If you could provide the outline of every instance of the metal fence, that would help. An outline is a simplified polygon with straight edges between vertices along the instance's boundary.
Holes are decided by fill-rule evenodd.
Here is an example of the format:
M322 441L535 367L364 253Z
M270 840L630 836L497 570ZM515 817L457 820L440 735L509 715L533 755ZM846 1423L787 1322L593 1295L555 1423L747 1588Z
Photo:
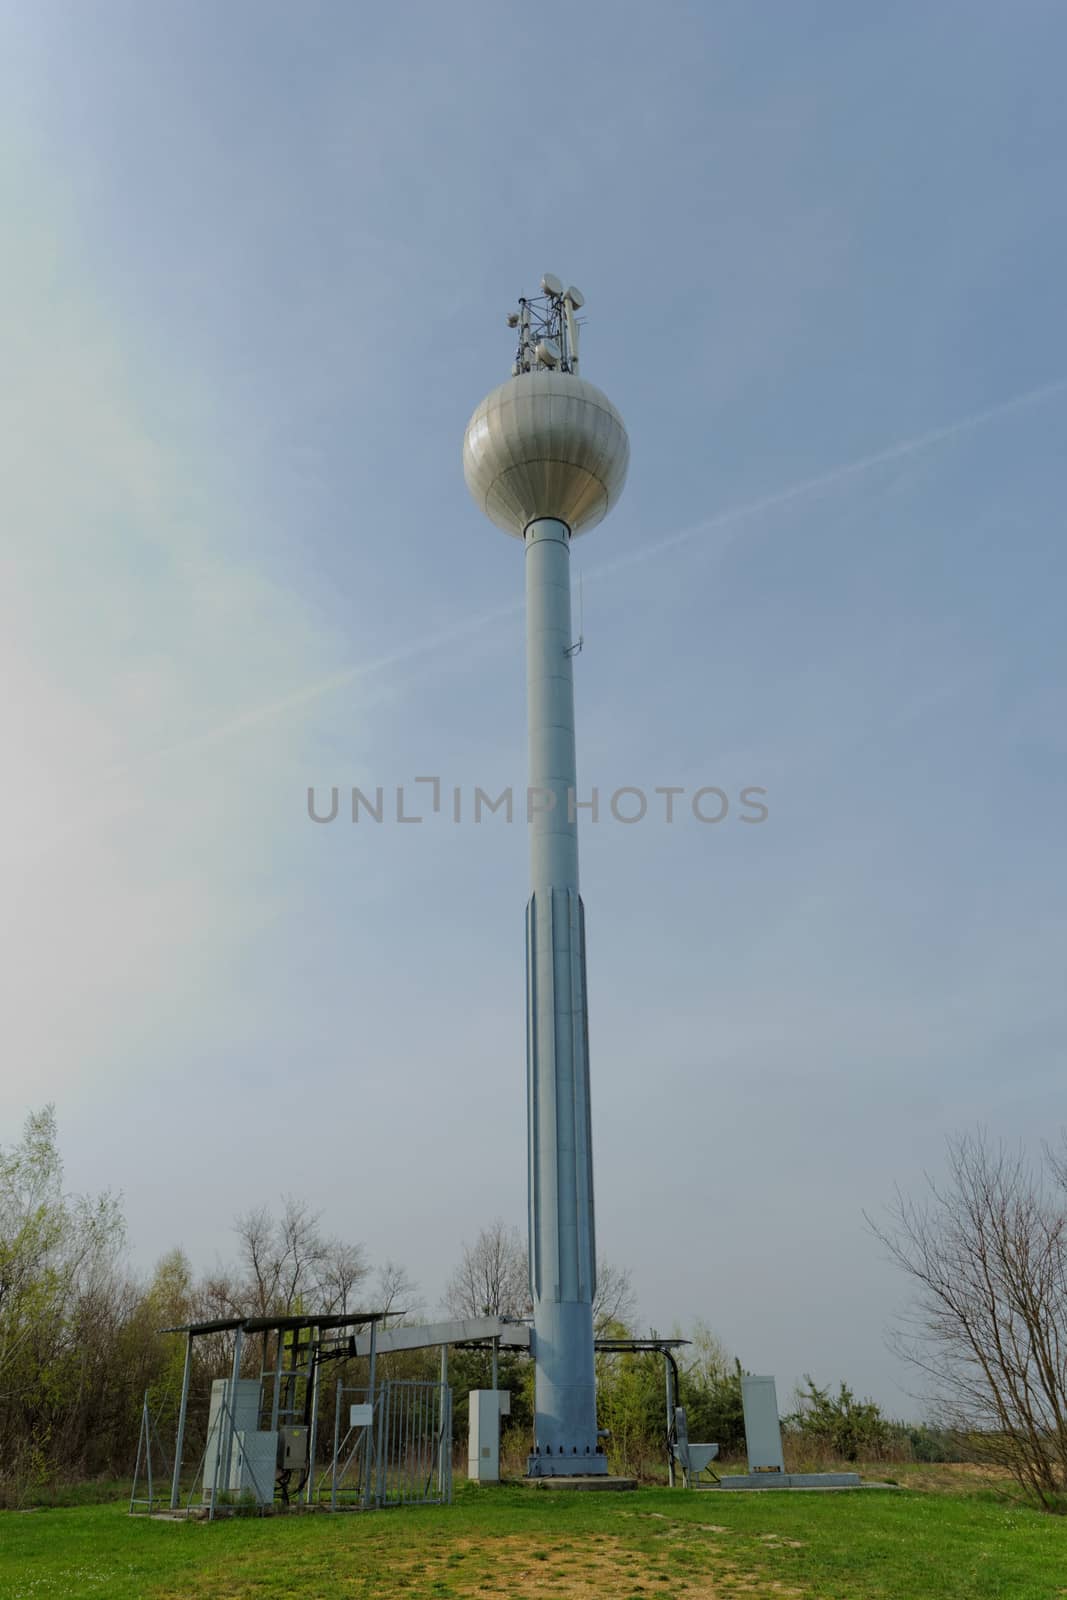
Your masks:
M329 1501L331 1511L346 1508L368 1508L374 1503L372 1489L376 1479L373 1455L380 1395L375 1399L367 1388L339 1384L336 1393L333 1447L332 1458L315 1485L314 1497L320 1504ZM345 1407L350 1409L351 1419L342 1432Z
M372 1398L365 1389L338 1387L336 1406L333 1457L317 1481L314 1498L334 1510L417 1504L446 1504L452 1500L452 1394L447 1384L416 1380L387 1380ZM342 1429L346 1407L352 1416L348 1428Z
M448 1383L400 1379L382 1382L376 1393L339 1384L336 1399L332 1455L317 1479L313 1461L308 1462L306 1495L298 1490L299 1498L333 1510L452 1503L452 1393ZM244 1488L238 1497L269 1509L276 1496L274 1460L277 1450L277 1432L241 1431L239 1421L221 1394L214 1398L208 1440L191 1489L187 1493L187 1506L193 1506L198 1484L210 1518L234 1499L231 1468L234 1455L248 1450L248 1441L269 1441L270 1467L265 1471L248 1459L239 1474ZM146 1396L130 1509L151 1512L165 1501L158 1473L153 1471L163 1454ZM347 1407L349 1425L342 1432ZM171 1508L178 1508L176 1489Z
M452 1395L447 1384L415 1380L391 1380L382 1385L376 1404L376 1503L381 1506L452 1503Z

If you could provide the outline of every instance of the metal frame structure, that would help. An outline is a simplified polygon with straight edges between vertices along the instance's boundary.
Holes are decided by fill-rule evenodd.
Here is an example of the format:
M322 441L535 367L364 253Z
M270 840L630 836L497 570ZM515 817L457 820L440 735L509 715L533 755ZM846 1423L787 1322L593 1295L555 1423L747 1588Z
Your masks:
M160 1455L165 1459L165 1453L159 1436L157 1422L151 1415L149 1405L149 1393L146 1389L143 1399L137 1454L132 1483L129 1510L133 1515L136 1507L143 1507L148 1514L155 1512L157 1480L153 1471L153 1440ZM147 1495L137 1495L143 1469ZM163 1502L161 1492L159 1498L161 1506Z
M595 1349L598 1354L623 1354L658 1353L663 1355L665 1366L666 1415L667 1423L665 1436L669 1486L676 1487L676 1467L682 1467L686 1472L679 1447L677 1412L679 1405L679 1371L674 1351L692 1342L682 1338L661 1338L652 1334L647 1338L602 1338L595 1341Z
M383 1328L387 1313L372 1312L337 1315L222 1319L161 1330L185 1335L186 1343L169 1505L175 1514L181 1507L181 1473L194 1340L214 1333L234 1333L229 1383L238 1381L248 1338L263 1336L259 1381L270 1386L260 1410L269 1413L271 1431L300 1416L309 1430L306 1470L295 1492L295 1500L333 1510L364 1509L379 1505L450 1502L452 1494L452 1397L448 1382L448 1348L489 1349L494 1391L497 1387L500 1350L533 1352L533 1330L528 1321L495 1316ZM685 1470L677 1432L679 1376L675 1351L691 1341L652 1335L646 1338L601 1338L594 1341L597 1355L656 1353L665 1358L666 1436L669 1483L676 1484L676 1464ZM329 1462L316 1476L317 1395L322 1362L368 1359L368 1382L357 1387L338 1382ZM439 1380L379 1379L377 1361L381 1355L439 1348ZM229 1456L234 1447L235 1419L227 1398L220 1407L216 1425L223 1432L211 1457L212 1492L205 1498L209 1520L215 1516L219 1487L229 1482ZM163 1454L156 1425L148 1418L148 1440L145 1444L146 1396L131 1508L152 1509L158 1499L149 1453L152 1438ZM343 1405L354 1398L372 1410L369 1420L343 1427ZM150 1476L148 1498L135 1494L143 1466ZM206 1448L186 1501L190 1505L210 1450ZM345 1486L355 1467L356 1481Z
M491 1349L494 1386L500 1348L530 1350L531 1330L526 1323L494 1316L419 1326L381 1327L389 1312L217 1319L160 1330L186 1336L169 1507L175 1515L181 1510L181 1479L195 1339L221 1333L233 1333L228 1395L218 1407L216 1422L185 1500L188 1508L210 1462L210 1490L204 1497L209 1521L217 1514L220 1488L228 1484L237 1428L231 1402L250 1338L263 1337L259 1381L265 1387L259 1407L272 1432L296 1421L308 1429L307 1464L292 1498L282 1483L282 1499L343 1509L354 1504L343 1482L358 1458L358 1508L381 1504L440 1503L450 1501L452 1490L452 1403L448 1380L448 1347ZM318 1392L323 1362L368 1359L368 1383L356 1391L339 1382L330 1464L316 1479ZM396 1380L377 1381L377 1355L439 1347L441 1353L439 1382L423 1386L416 1411ZM343 1394L359 1393L372 1408L372 1425L362 1426L354 1440L352 1427L341 1433ZM416 1494L416 1480L403 1484L404 1462L417 1462L420 1472L427 1453L436 1462L429 1487ZM148 1499L134 1496L130 1508L154 1509L154 1477ZM139 1478L145 1451L139 1448L137 1474ZM388 1454L395 1444L401 1455L395 1462ZM422 1434L430 1427L432 1450ZM257 1483L260 1501L268 1498Z
M263 1339L259 1381L269 1398L269 1431L276 1432L281 1427L297 1425L307 1428L307 1463L295 1492L296 1498L311 1503L317 1438L319 1377L322 1363L358 1354L369 1355L373 1393L377 1330L387 1312L353 1312L327 1315L294 1315L217 1319L160 1330L185 1335L186 1342L170 1492L170 1510L177 1513L181 1504L181 1477L194 1343L197 1338L233 1332L233 1347L228 1396L221 1404L216 1421L218 1435L209 1439L192 1488L201 1480L210 1454L211 1493L206 1495L209 1519L215 1515L220 1486L227 1485L237 1429L230 1402L239 1380L247 1340L259 1336ZM274 1477L284 1502L289 1504L289 1481L283 1471ZM270 1501L265 1485L256 1485L260 1501ZM260 1403L261 1414L267 1408L264 1394Z
M574 374L578 371L578 329L581 323L576 314L585 299L574 286L564 290L560 281L547 274L542 280L542 296L520 297L518 311L508 314L508 327L519 329L519 339L512 371L513 377L525 372L557 369Z

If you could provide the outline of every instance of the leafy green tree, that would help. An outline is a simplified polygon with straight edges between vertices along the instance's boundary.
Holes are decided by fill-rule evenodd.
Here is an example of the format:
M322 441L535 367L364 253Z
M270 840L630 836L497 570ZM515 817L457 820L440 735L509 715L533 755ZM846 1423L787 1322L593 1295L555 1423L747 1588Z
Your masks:
M102 1360L121 1298L117 1263L124 1240L123 1216L115 1198L107 1194L92 1198L65 1195L53 1107L29 1115L20 1144L0 1152L0 1471L7 1477L45 1479L58 1461L78 1461L85 1456L90 1426L97 1422ZM115 1398L107 1397L107 1415L115 1410Z
M841 1381L836 1395L817 1386L809 1375L805 1375L804 1386L799 1390L797 1410L783 1420L786 1426L827 1447L836 1458L852 1462L862 1459L878 1459L890 1442L893 1429L874 1400L857 1400L849 1385Z
M745 1445L741 1382L742 1370L740 1363L730 1356L721 1341L702 1320L693 1329L690 1347L679 1352L681 1402L686 1408L690 1439L718 1442L723 1458L743 1453Z
M636 1352L615 1354L600 1353L597 1357L598 1419L600 1426L608 1430L607 1449L612 1470L643 1476L665 1459L666 1433L665 1383L663 1357L657 1353ZM605 1336L626 1337L626 1329L618 1323L609 1326Z

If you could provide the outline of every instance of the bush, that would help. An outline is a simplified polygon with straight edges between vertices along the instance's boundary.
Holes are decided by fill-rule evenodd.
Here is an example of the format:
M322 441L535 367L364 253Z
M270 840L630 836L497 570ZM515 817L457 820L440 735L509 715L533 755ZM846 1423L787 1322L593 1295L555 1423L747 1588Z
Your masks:
M881 1459L894 1442L892 1425L873 1400L858 1401L849 1386L842 1381L835 1397L826 1389L820 1389L807 1374L804 1388L800 1391L798 1409L782 1420L785 1427L829 1451L834 1458L851 1462L861 1459Z

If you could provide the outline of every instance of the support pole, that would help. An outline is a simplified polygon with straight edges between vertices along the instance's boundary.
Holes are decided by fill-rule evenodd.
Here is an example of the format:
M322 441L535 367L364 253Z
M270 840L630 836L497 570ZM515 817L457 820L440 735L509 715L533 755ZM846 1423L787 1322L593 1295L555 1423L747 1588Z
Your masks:
M284 1337L280 1326L277 1330L277 1345L275 1363L270 1427L272 1432L277 1432L279 1421L279 1416Z
M367 1398L372 1408L370 1425L364 1430L362 1502L364 1509L368 1509L371 1502L371 1478L375 1465L374 1435L375 1437L374 1416L376 1373L377 1337L377 1321L372 1321L370 1325L368 1367L368 1385Z
M338 1373L335 1402L335 1411L331 1479L331 1511L337 1511L337 1477L338 1457L340 1445L340 1424L343 1394L343 1371Z
M317 1358L319 1339L319 1329L309 1330L308 1358L310 1367L309 1379L311 1395L311 1402L308 1447L308 1473L305 1494L305 1503L311 1505L314 1483L315 1455L317 1444L318 1411L320 1364Z
M388 1418L387 1413L390 1408L392 1394L387 1382L384 1387L379 1409L377 1429L376 1470L376 1497L379 1507L385 1503L386 1485L386 1466L388 1446L387 1428Z
M225 1463L223 1475L223 1487L228 1490L230 1485L232 1458L235 1428L236 1404L236 1392L239 1379L243 1337L243 1329L239 1326L235 1332L234 1350L227 1408L228 1424L225 1443Z
M188 1393L190 1384L193 1335L189 1330L186 1337L186 1344L175 1447L174 1464L171 1488L170 1508L175 1511L180 1505L180 1479L187 1410Z
M675 1459L673 1445L675 1433L675 1406L677 1402L673 1394L672 1364L668 1352L664 1350L665 1366L667 1432L668 1478L670 1487L674 1488L676 1484Z
M151 1515L154 1499L151 1442L151 1419L149 1410L148 1393L146 1389L144 1400L144 1423L146 1442L147 1483L148 1491L148 1508Z
M150 1450L147 1438L147 1391L143 1400L141 1426L139 1434L138 1447L131 1492L130 1513L132 1514L136 1499L143 1452L147 1445ZM148 1508L151 1512L151 1504Z
M217 1434L213 1465L213 1473L211 1494L209 1508L209 1521L214 1520L216 1510L219 1487L220 1468L223 1454L223 1421L227 1414L227 1408L224 1400L217 1414L216 1419Z
M440 1440L438 1458L438 1477L441 1492L444 1496L447 1477L447 1468L450 1463L451 1453L451 1421L447 1401L448 1371L448 1345L442 1345L440 1356L440 1393L439 1398Z

